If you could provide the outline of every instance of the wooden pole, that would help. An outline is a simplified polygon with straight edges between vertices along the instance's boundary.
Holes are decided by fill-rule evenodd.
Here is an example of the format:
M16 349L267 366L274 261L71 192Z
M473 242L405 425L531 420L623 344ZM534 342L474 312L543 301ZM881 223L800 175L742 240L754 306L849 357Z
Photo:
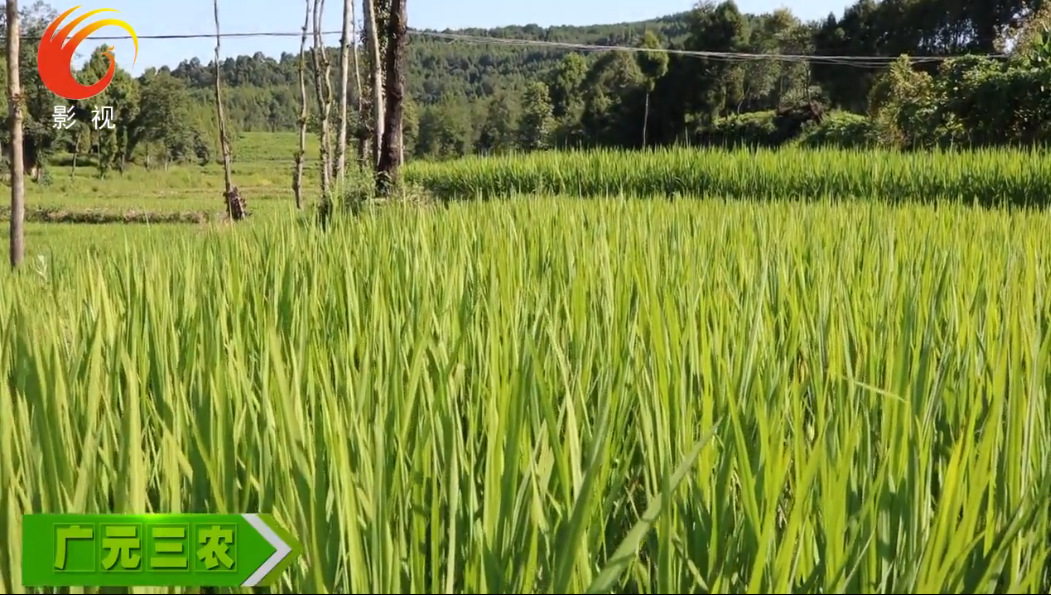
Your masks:
M25 215L24 194L23 129L23 111L20 78L20 23L17 0L7 0L6 10L7 24L7 61L10 140L11 196L10 243L10 261L13 268L17 268L24 261L24 219Z
M306 140L308 121L308 97L306 87L306 53L307 34L311 13L311 0L305 0L305 16L302 31L298 69L300 100L299 129L299 146L296 154L293 187L297 209L303 209L304 205L303 190L303 184L304 162L306 150Z
M225 196L228 214L233 220L234 216L234 189L232 178L231 152L228 137L222 98L221 85L220 48L221 40L218 0L213 0L215 28L216 32L215 59L215 96L221 148L224 166Z

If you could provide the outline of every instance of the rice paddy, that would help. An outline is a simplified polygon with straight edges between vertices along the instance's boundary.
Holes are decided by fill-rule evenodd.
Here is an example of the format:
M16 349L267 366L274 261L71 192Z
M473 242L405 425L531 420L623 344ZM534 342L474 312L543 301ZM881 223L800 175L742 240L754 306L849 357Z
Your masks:
M767 154L748 159L678 153L630 157L604 154L412 164L406 176L438 195L467 197L546 193L516 200L419 207L386 206L338 221L328 232L270 217L221 233L143 229L127 240L57 247L44 265L0 281L0 433L0 592L20 592L22 512L271 512L304 543L304 555L272 593L861 593L1047 593L1051 587L1051 400L1051 252L1046 241L1051 215L1032 209L980 209L959 198L1046 196L1048 160L982 155L964 157ZM690 200L663 200L671 186Z
M405 176L441 198L489 198L546 193L588 197L619 195L638 197L661 196L708 197L759 200L842 198L847 197L901 203L929 203L942 200L990 206L1047 206L1051 191L1051 157L1047 153L1004 149L975 151L914 153L874 150L811 149L749 150L728 151L715 149L665 148L640 153L620 151L555 152L468 158L448 163L412 163Z

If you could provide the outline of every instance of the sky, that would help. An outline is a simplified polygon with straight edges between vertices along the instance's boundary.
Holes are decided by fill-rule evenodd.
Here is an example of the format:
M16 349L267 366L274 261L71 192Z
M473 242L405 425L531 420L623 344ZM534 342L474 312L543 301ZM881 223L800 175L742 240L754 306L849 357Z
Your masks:
M688 10L693 6L693 0L534 0L527 2L510 2L498 0L408 0L408 21L410 28L436 29L536 24L541 26L606 24L642 20ZM222 58L258 52L277 57L283 52L297 52L300 40L298 34L303 22L305 1L279 0L219 0L220 23L223 33L288 32L297 35L288 37L223 38L220 53ZM100 14L90 19L117 18L129 24L140 36L182 34L214 34L212 0L182 0L178 2L163 2L156 0L95 0L99 3L86 3L73 15L100 8L114 8L118 14ZM134 46L130 40L112 40L118 65L136 75L149 67L174 66L183 60L196 57L206 64L214 57L214 38L173 40L140 39L137 59L133 66ZM789 2L785 0L737 0L742 12L761 13L785 7L803 19L823 18L831 12L841 14L848 0L812 0ZM342 0L326 0L324 30L338 32L342 22ZM93 36L114 36L127 35L121 29L110 26L98 30ZM73 6L50 0L49 4L60 13ZM88 50L97 46L89 38L78 53L83 58ZM325 38L329 44L337 44L339 37L338 33Z

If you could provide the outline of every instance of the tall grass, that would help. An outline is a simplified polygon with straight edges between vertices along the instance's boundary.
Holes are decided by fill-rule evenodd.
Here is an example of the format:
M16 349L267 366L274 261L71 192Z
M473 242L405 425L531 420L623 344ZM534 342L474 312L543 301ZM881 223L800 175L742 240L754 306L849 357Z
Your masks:
M1046 593L1049 587L1051 322L1046 215L919 207L699 201L679 202L541 200L418 211L390 207L322 232L264 226L174 243L168 235L142 250L70 256L43 272L4 280L0 289L0 362L10 379L0 390L0 591L20 589L20 515L29 511L272 511L304 541L305 557L276 592L546 592L994 592Z
M406 178L447 199L501 197L516 194L549 193L593 197L620 194L638 196L669 194L775 200L820 197L863 197L905 202L929 202L941 198L988 205L1047 205L1051 190L1051 154L1017 150L917 153L887 151L784 148L777 150L734 150L673 148L648 152L622 151L553 152L487 157L471 157L445 163L411 162L406 170Z

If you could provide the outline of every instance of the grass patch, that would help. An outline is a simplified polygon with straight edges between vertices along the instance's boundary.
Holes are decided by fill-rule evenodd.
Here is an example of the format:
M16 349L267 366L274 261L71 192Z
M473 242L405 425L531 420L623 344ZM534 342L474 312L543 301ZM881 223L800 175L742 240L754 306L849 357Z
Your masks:
M73 210L60 208L26 208L25 221L40 223L103 224L151 224L166 223L201 224L217 218L212 214L205 212L139 211L133 210L117 212L100 209ZM11 207L0 207L0 221L11 221Z

